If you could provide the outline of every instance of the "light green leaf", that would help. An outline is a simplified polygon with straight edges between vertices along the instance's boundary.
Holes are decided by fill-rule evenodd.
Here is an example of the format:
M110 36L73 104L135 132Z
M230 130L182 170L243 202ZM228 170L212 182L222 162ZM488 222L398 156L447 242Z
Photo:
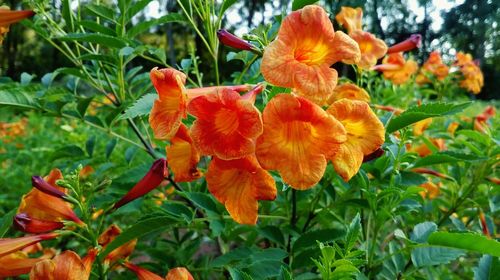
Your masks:
M434 232L429 236L428 241L429 244L461 249L478 252L484 254L489 254L493 256L500 257L500 242L493 239L490 239L483 235L475 233L469 232Z
M418 247L412 250L411 257L413 264L417 267L444 264L448 263L454 260L463 255L464 255L464 251L455 249L435 246L429 247Z
M21 107L31 109L37 109L39 108L39 104L37 103L33 97L22 91L0 90L0 107L6 106L10 106Z
M414 163L413 168L417 167L428 166L437 164L450 163L455 163L461 161L470 161L481 160L486 159L476 155L459 153L455 152L447 151L435 153L419 159Z
M113 48L122 48L126 46L127 42L119 38L108 35L97 33L71 33L61 37L56 38L62 41L75 41L92 43Z

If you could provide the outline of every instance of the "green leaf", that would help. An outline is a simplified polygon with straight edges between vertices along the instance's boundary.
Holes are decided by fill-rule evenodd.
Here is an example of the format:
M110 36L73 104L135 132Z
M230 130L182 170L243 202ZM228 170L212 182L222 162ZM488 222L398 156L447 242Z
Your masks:
M485 134L480 133L480 132L472 130L460 130L455 134L458 136L462 135L474 141L475 142L480 143L486 146L488 146L490 141L489 137Z
M146 94L140 98L131 106L126 109L125 113L119 116L119 119L124 119L133 118L149 114L153 106L154 102L158 97L158 95L156 94Z
M292 5L292 11L295 11L304 7L304 6L313 4L317 2L319 0L293 0Z
M85 28L94 32L112 36L116 36L116 32L112 29L105 26L94 21L87 20L83 20L78 23Z
M449 115L454 114L461 111L467 107L472 103L470 101L465 103L458 104L446 103L430 103L412 107L405 111L400 115L390 120L386 128L386 133L391 133L417 122L428 118Z
M132 240L140 237L144 235L155 231L159 231L167 228L176 223L177 221L169 217L163 216L159 216L145 219L140 221L134 225L124 231L118 236L109 244L107 245L105 249L100 255L105 256L115 249L124 244Z
M14 91L0 90L0 107L7 106L21 107L31 109L39 109L39 105L32 96L22 91Z
M236 268L228 267L228 271L230 275L232 280L253 280L253 278L248 274Z
M130 165L130 163L137 152L138 151L138 147L134 146L130 146L125 152L125 159Z
M412 250L411 257L413 264L417 267L427 266L434 265L445 264L456 259L461 256L464 255L464 251L450 248L439 247L435 246L429 247L418 247Z
M427 182L427 178L424 176L420 174L414 172L406 171L400 171L400 175L401 181L398 183L402 186L418 186L426 182Z
M466 154L448 151L444 151L442 152L434 153L425 157L419 159L414 163L413 168L417 167L428 166L437 164L450 163L454 163L462 161L470 161L481 160L486 159L476 155L470 154Z
M75 41L92 43L113 48L122 48L126 46L127 42L119 38L108 35L96 33L70 33L62 37L56 38L62 41Z
M141 22L135 25L127 31L127 35L129 38L133 38L151 28L151 27L167 23L174 22L185 22L186 20L184 16L178 13L169 13L169 14L161 17L157 19L146 21Z
M328 242L336 240L343 237L345 235L345 231L340 229L321 229L323 230L311 231L306 233L300 236L293 244L293 252L295 253L303 249L313 246L317 246L317 241L324 242Z
M429 235L437 230L437 226L435 223L431 222L425 222L415 225L415 226L411 235L411 240L420 243L424 243L428 240Z
M237 2L237 0L224 0L223 3L223 4L219 13L222 15L226 12L225 11Z
M281 230L276 226L269 225L258 229L259 233L266 238L274 242L284 246L285 244L285 239Z
M493 271L495 269L494 265L495 265L494 259L495 260L497 260L496 264L498 265L498 258L493 258L492 256L488 255L484 255L480 258L478 266L473 269L474 271L474 280L493 280L495 276L495 275L499 275ZM497 270L500 268L495 268L497 269Z
M105 147L106 153L106 159L110 159L109 158L115 147L117 143L117 140L114 138L112 139L106 144L106 149Z
M205 193L197 192L184 192L183 195L199 207L207 211L212 211L210 212L218 213L218 212L216 204L211 196Z
M126 12L125 22L127 23L128 22L138 13L144 9L152 0L142 0L138 1L134 1L134 3Z
M74 24L72 11L70 5L69 0L63 0L62 3L62 17L63 17L66 24L71 32L75 31L74 30Z
M472 251L478 252L484 254L489 254L493 256L500 257L500 242L490 239L483 235L475 233L469 232L461 232L457 233L453 232L434 232L429 236L428 243L432 245L436 245L467 250Z
M351 222L348 228L348 230L346 236L346 246L345 244L346 251L350 251L353 247L359 236L360 230L361 230L360 215L358 212Z
M101 5L92 4L88 5L83 6L91 13L98 17L101 17L109 20L113 22L116 22L114 17L115 13L112 9L109 8L102 5Z
M191 209L183 204L182 203L167 201L162 205L162 210L164 210L167 214L172 216L178 218L182 219L189 223L192 221L194 215Z
M79 147L75 145L68 145L54 151L50 156L48 160L51 161L62 158L77 158L85 156L85 154L83 150Z
M77 110L81 117L83 118L85 115L87 109L91 102L93 98L82 98L78 101L77 106Z
M91 158L92 156L94 151L96 139L96 137L97 136L93 135L86 141L86 146L85 146L87 153Z
M11 211L4 215L0 221L0 238L3 238L11 226L13 222L13 217L16 215L17 209L12 209Z

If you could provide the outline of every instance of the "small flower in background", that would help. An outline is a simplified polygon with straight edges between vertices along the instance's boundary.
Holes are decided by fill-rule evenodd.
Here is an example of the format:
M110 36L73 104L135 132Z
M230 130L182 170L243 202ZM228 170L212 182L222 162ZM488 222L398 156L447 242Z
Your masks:
M347 141L341 144L339 150L332 156L327 159L331 160L336 171L345 181L349 181L359 170L363 162L364 157L378 150L385 141L385 130L383 125L366 102L346 99L342 99L333 103L326 111L341 122L347 133Z
M374 108L380 110L391 112L393 112L395 116L399 115L405 111L402 109L390 106L375 104L374 103Z
M337 71L329 66L339 61L351 64L358 62L360 58L360 51L357 43L344 33L339 31L335 32L326 12L320 6L309 5L288 15L283 21L276 39L266 47L262 60L261 69L262 74L266 81L278 86L292 88L295 93L320 105L324 104L332 94L337 82Z
M393 84L400 85L406 83L414 73L418 70L418 66L416 62L411 59L405 60L402 53L392 53L384 58L383 64L377 65L371 68L378 71L382 71L384 78L390 80Z
M190 273L185 267L177 267L169 270L166 277L164 278L167 280L194 280L193 276Z
M388 54L390 54L402 52L406 52L412 50L416 48L420 48L422 43L421 44L422 36L419 34L412 34L409 38L388 48L387 53Z
M171 140L170 143L166 148L166 152L170 169L174 175L174 180L177 182L189 182L198 179L203 175L202 172L197 169L197 165L200 159L200 156L198 151L195 147L188 128L182 123L175 135Z
M453 136L455 133L455 132L460 125L458 122L451 122L448 126L447 131L449 134Z
M168 176L168 170L166 164L167 164L165 159L157 159L152 165L150 169L146 175L124 196L121 200L114 204L114 210L148 193L152 190L159 186L164 179Z
M347 83L339 85L335 88L335 89L332 96L329 99L327 103L330 105L331 104L336 101L344 98L352 100L355 100L364 101L368 103L370 102L370 97L369 95L364 89L357 86L351 83Z
M362 30L358 30L348 34L349 36L357 42L359 46L361 54L361 59L356 65L363 69L367 70L371 68L376 65L378 59L382 58L387 52L387 46L384 41L377 38L371 33Z
M475 117L474 120L474 128L475 130L480 132L485 133L488 131L488 126L487 122L488 120L496 115L496 111L495 107L491 106L487 106L483 112Z
M475 94L479 94L484 84L484 77L482 72L477 61L474 61L471 55L460 52L458 52L456 56L456 61L453 65L459 67L463 79L461 79L460 83L460 87L461 87Z
M428 129L428 128L431 124L433 120L432 118L429 118L425 119L415 123L413 126L413 135L415 136L419 136L423 135L424 131Z
M449 71L449 67L443 63L439 51L434 51L430 53L429 57L420 70L419 74L416 77L416 81L418 85L429 83L432 81L427 77L430 75L434 76L440 81L444 80L448 75Z
M489 229L488 226L484 212L481 210L479 210L479 218L481 226L482 231L484 235L490 238L491 238L491 234Z
M133 264L129 262L125 262L124 265L126 267L130 270L135 273L139 280L194 280L193 276L190 273L186 268L182 267L178 267L170 269L165 278L162 277L150 271Z
M90 262L90 265L81 259L79 255L72 251L65 251L52 259L42 260L34 265L30 273L30 280L64 279L67 280L85 280L89 279L92 264ZM93 263L94 257L90 259Z
M298 97L288 94L278 94L270 100L263 112L264 132L257 140L256 153L258 160L263 168L267 170L278 170L285 183L298 190L309 189L319 182L325 171L328 159L338 151L340 144L346 141L346 132L342 124L331 115L324 111L321 107L302 97Z
M355 31L362 30L362 23L363 11L360 7L354 8L350 7L342 6L340 12L335 16L335 20L343 27L347 29L348 33L349 34Z
M93 167L89 165L85 165L81 170L79 173L80 178L85 179L86 179L91 176L91 174L95 172L94 168Z
M264 170L259 164L254 156L247 157L228 161L213 157L208 168L206 176L207 185L210 192L217 200L224 204L231 216L236 222L244 224L256 224L258 211L258 200L275 200L277 192L273 177Z
M33 11L29 10L11 11L9 7L4 6L0 6L0 44L2 44L4 36L9 30L9 26L14 23L18 22L24 19L32 16L35 14Z
M459 51L456 55L456 60L454 64L456 66L462 66L467 64L473 62L473 58L472 58L471 54L460 52Z
M440 193L440 189L442 185L441 181L437 184L436 184L429 180L425 183L420 185L424 190L419 193L422 197L422 198L434 199L438 197Z
M432 150L430 149L426 143L423 143L417 146L407 145L407 148L408 152L413 152L417 153L420 157L424 157L429 155L432 154ZM441 138L429 138L429 140L435 148L439 151L447 150L446 149L445 140Z

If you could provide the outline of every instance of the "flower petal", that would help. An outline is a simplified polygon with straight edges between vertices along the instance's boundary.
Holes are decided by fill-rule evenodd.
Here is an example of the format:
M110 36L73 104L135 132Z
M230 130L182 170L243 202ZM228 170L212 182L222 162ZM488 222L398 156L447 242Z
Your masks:
M386 54L387 50L387 46L384 41L377 38L371 33L359 30L349 34L354 40L358 43L361 54L361 58L357 64L360 67L364 69L369 69L376 65L378 59L382 58Z
M175 176L174 179L177 182L189 182L197 179L202 176L202 172L197 169L197 165L200 159L200 155L194 145L188 129L184 124L181 125L175 136L171 140L170 145L166 147L167 159L170 167Z
M370 102L370 97L368 93L362 88L350 83L344 83L346 84L339 85L334 89L333 94L328 101L328 105L336 101L344 98L352 100L357 100L361 101Z
M358 7L359 8L346 7L342 6L344 7L341 7L341 11L335 16L336 21L345 28L346 28L349 34L354 31L363 29L362 28L362 19L363 13L362 9Z
M185 267L178 267L170 269L165 279L168 280L194 280L193 276L190 273Z

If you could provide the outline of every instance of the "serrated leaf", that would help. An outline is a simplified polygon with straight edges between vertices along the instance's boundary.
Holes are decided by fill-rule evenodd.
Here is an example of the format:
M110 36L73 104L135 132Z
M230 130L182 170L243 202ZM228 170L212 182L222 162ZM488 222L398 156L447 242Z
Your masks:
M346 236L346 246L345 244L346 251L350 251L353 247L358 238L361 228L360 218L360 214L358 212L351 222L348 228L348 230Z
M412 250L411 257L413 263L416 267L420 267L434 265L445 264L450 262L465 254L464 250L460 250L449 248L440 247L434 246L429 247L419 247Z
M476 155L470 154L466 154L448 151L444 151L442 152L434 153L425 157L419 159L414 163L413 168L417 167L428 166L437 164L450 163L454 163L462 161L470 161L481 160L486 159Z
M469 232L434 232L429 236L428 241L429 244L461 249L478 252L484 254L489 254L493 256L500 257L500 242L493 239L490 239L483 235L475 233Z
M4 106L8 106L21 107L31 109L37 109L39 108L39 104L37 103L33 97L22 91L12 91L0 90L0 107Z
M119 119L124 119L133 118L149 114L153 106L154 102L158 97L158 95L156 94L146 94L137 100L133 105L126 109L125 113L119 116Z
M163 216L155 217L144 219L125 230L110 243L106 247L104 251L99 255L105 256L115 249L124 244L132 240L140 237L144 235L155 231L159 231L167 228L176 223L177 221L169 217Z
M387 133L391 133L395 131L417 122L428 118L449 115L457 113L469 106L472 102L468 102L459 104L445 103L430 103L412 107L405 111L400 115L390 120L386 128Z

